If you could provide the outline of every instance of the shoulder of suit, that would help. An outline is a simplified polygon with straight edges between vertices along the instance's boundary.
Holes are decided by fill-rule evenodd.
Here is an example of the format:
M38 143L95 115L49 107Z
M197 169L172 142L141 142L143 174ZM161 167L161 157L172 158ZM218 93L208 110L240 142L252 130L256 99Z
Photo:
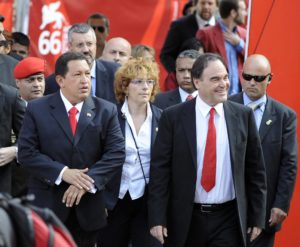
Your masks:
M162 111L162 109L160 109L160 108L156 106L151 103L150 105L151 105L152 112L156 115L161 115Z
M269 96L267 96L267 104L272 104L272 107L276 110L280 112L280 111L287 112L294 115L297 115L295 111L296 110L294 110L288 106L277 100Z
M1 91L0 96L2 92L2 94L7 98L14 99L18 97L19 97L19 93L18 89L15 88L15 87L1 83L0 84L0 93Z
M116 108L116 105L104 99L97 97L92 97L92 99L96 106L97 105L98 105L102 107L102 108L105 107L108 109L111 109Z
M8 55L2 54L0 54L0 60L4 61L4 63L10 67L15 67L16 65L19 61L12 57Z
M172 22L172 25L176 25L174 26L180 25L178 26L183 25L191 22L195 22L197 25L197 23L196 19L195 14L189 14L191 15L184 16Z
M119 64L114 62L102 60L103 59L97 59L96 62L96 68L100 66L101 67L105 67L106 69L110 69L117 70L120 66Z

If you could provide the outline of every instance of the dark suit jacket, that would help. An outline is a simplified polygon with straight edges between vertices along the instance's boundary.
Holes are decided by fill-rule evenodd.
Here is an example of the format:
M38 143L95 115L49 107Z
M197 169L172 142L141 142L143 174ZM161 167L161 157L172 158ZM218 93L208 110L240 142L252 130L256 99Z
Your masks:
M163 225L168 228L167 246L178 247L183 247L187 237L192 215L195 193L197 170L197 153L195 105L196 99L166 109L162 114L159 124L159 129L151 157L151 164L149 190L149 226ZM224 110L227 127L230 149L230 153L237 205L240 226L245 246L246 240L246 232L247 226L255 226L264 227L265 215L264 211L266 200L266 180L262 152L259 137L257 132L253 113L247 107L231 102L224 102Z
M115 206L118 200L119 193L121 180L122 172L122 168L121 166L118 170L118 171L107 185L105 190L106 206L109 210L112 210ZM151 148L152 148L156 135L158 128L158 124L161 114L161 110L156 107L157 106L151 105L152 114L151 139ZM122 105L118 105L118 116L120 124L121 129L124 136L126 139L125 132L125 126L126 120L123 115L121 111L121 109Z
M180 95L179 90L178 88L175 89L170 91L157 94L153 103L155 105L159 108L163 110L173 105L181 103L181 99Z
M0 54L0 83L1 83L15 87L16 87L16 84L15 79L13 73L13 71L18 61L10 56L2 54Z
M296 113L291 109L279 102L267 96L267 102L260 126L259 131L266 169L267 179L267 197L266 230L271 232L277 231L281 228L281 224L271 228L269 226L268 220L270 217L270 212L271 208L279 208L288 213L288 211L296 179L298 155L297 139L296 130L297 124ZM243 92L230 97L230 100L243 104Z
M107 100L113 103L116 103L116 100L114 92L114 77L115 73L119 66L117 63L101 60L96 60L96 89L95 93L97 97ZM59 87L55 79L55 75L53 74L46 78L45 95L47 95L55 92L59 90Z
M189 39L194 37L198 29L198 25L196 20L195 13L190 15L186 16L172 22L160 54L160 62L164 65L165 69L169 72L175 71L175 61L179 53L181 47L184 42Z
M203 44L205 52L217 53L218 54L224 59L227 64L228 64L228 60L226 52L224 36L219 22L215 26L207 27L209 28L200 29L196 34L196 38L200 40ZM244 62L244 49L242 52L238 54L238 65L239 75L241 79L241 77L243 64ZM243 27L237 26L237 32L241 39L242 38L245 42L246 38L246 31Z
M119 166L123 164L125 156L124 139L122 135L118 121L116 106L109 102L95 97L89 97L84 102L77 126L75 137L72 134L67 113L59 92L29 102L24 119L23 125L20 133L18 145L19 149L19 162L24 166L28 168L32 176L29 181L29 193L33 193L36 198L34 203L41 207L48 207L54 211L63 222L67 219L70 209L65 206L61 201L64 193L69 186L67 183L63 182L58 186L54 184L64 166L77 169L90 168L87 174L95 180L96 193L86 193L81 200L80 204L75 207L76 214L81 227L87 231L91 231L96 230L103 226L106 222L104 199L103 190L106 184L117 170Z
M25 112L25 103L20 97L17 89L7 85L0 83L0 148L12 146L12 138L11 131L13 130L17 138L21 127L23 119L23 116ZM7 165L0 167L0 192L11 192L11 164L7 164Z

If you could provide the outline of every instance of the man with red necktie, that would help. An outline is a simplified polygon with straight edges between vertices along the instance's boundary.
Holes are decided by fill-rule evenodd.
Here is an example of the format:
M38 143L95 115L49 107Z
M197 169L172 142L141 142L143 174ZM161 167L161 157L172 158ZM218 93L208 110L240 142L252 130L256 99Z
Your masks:
M266 184L265 169L259 137L256 127L254 116L250 108L231 102L227 100L229 86L228 71L222 58L217 54L207 53L202 55L197 59L192 68L192 82L197 89L199 96L192 100L165 110L162 114L155 144L152 151L149 190L149 224L151 234L166 246L179 247L239 247L246 246L247 232L252 241L259 235L264 224L266 201Z
M106 223L106 217L103 191L106 184L123 163L125 158L124 139L119 125L116 106L108 101L95 97L90 96L91 82L90 68L86 57L80 53L66 52L58 58L55 68L56 79L61 89L57 92L29 102L25 115L18 145L18 160L30 172L29 187L29 193L35 195L34 205L51 208L65 224L73 236L78 246L94 247L100 230Z

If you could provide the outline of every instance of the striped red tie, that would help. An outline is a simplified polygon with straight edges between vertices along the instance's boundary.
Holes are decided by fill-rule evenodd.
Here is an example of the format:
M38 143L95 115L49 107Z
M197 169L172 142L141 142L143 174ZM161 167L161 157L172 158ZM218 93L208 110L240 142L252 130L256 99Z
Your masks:
M208 192L215 186L216 168L216 131L214 123L215 108L211 108L210 112L210 116L208 126L207 138L206 143L204 157L202 175L201 180L201 184L205 191Z

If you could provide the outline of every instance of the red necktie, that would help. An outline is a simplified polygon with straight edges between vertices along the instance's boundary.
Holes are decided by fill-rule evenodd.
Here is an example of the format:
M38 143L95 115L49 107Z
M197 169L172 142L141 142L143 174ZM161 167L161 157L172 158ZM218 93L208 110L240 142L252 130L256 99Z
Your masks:
M193 96L192 95L188 95L186 98L186 101L189 101L193 99Z
M207 138L206 143L204 157L202 175L201 180L201 184L205 191L208 192L215 186L216 166L216 131L214 123L214 119L215 109L211 108L210 112L210 116L208 126Z
M71 128L73 135L74 137L75 135L77 124L76 113L77 115L78 111L76 107L72 107L69 111L69 119Z

